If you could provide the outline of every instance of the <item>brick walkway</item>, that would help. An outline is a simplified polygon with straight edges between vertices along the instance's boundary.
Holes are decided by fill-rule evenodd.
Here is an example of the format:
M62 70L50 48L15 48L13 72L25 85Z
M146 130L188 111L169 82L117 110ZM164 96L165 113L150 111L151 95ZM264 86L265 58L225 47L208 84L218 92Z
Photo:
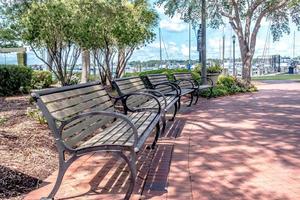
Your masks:
M184 108L173 123L168 123L167 133L160 139L157 149L153 151L145 149L139 154L138 165L138 176L134 193L131 199L184 200L192 199L197 200L231 200L235 199L256 200L300 200L300 83L286 82L269 82L263 84L259 84L260 92L253 94L247 94L208 100L203 100L191 108ZM127 186L128 172L124 163L109 155L94 154L82 158L70 168L57 195L58 199L82 199L86 200L99 199L122 199ZM30 193L25 199L32 200L46 195L49 191L55 178L55 174L47 178L45 186Z

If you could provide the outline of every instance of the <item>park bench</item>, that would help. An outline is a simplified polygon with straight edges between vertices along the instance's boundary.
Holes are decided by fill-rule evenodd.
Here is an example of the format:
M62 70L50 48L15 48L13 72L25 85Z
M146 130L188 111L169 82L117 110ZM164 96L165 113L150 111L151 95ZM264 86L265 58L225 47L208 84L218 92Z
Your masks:
M91 82L93 83L79 84L77 85L45 90L32 93L32 96L37 105L41 110L43 115L46 119L49 127L52 131L56 144L59 156L59 170L55 185L46 199L53 199L62 182L65 173L69 166L78 158L92 152L110 152L123 158L129 167L131 182L126 194L125 199L129 199L134 187L136 175L136 154L141 148L151 133L156 129L156 135L151 147L154 147L159 136L160 128L160 122L162 111L160 103L157 97L149 93L135 92L129 92L119 98L130 111L125 115L115 110L114 105L105 89L101 86L99 82ZM134 108L129 105L129 99L134 96L145 97L152 100L152 107L147 107Z
M175 82L171 82L168 78L166 74L151 74L143 76L143 79L147 84L149 88L152 88L159 84L164 83L170 83L174 85L178 89L179 93L179 102L178 100L179 106L178 106L180 109L181 101L181 97L183 96L190 95L190 102L188 106L189 107L192 105L194 97L195 87L192 81L190 80L182 80ZM163 84L162 86L159 87L160 90L164 90L166 89ZM186 87L181 87L184 86Z
M210 93L208 98L211 98L213 94L213 82L210 78L206 77L207 83L208 84L201 84L201 81L197 81L193 78L191 73L186 73L174 73L173 75L176 83L182 88L193 88L194 90L194 94L196 94L196 99L195 104L197 103L199 98L200 92L201 90L205 90L209 89Z
M171 120L174 120L178 109L177 103L179 98L179 93L177 89L174 85L167 83L160 84L152 89L147 88L143 80L139 77L128 77L124 78L115 79L112 83L113 87L117 92L119 96L123 96L132 92L146 92L151 94L157 97L163 109L162 119L163 125L162 132L164 132L166 125L166 119L165 114L169 111L174 107L173 116ZM139 107L139 106L152 108L154 103L153 99L149 99L148 97L133 97L128 100L128 104L135 107ZM166 86L168 89L164 91L158 90L156 88L162 85ZM124 108L126 113L128 109L127 109L123 99ZM173 92L171 91L175 92L169 95L168 92Z

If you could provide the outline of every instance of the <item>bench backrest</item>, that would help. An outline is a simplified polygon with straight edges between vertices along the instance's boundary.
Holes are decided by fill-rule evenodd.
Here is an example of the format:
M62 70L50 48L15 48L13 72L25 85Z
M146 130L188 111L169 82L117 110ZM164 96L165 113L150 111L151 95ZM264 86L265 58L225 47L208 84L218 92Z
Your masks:
M148 74L150 75L146 75L143 77L145 80L145 82L148 82L149 88L154 89L154 86L158 84L165 83L170 83L169 79L168 79L167 75L163 74ZM157 90L158 90L163 93L168 93L173 91L174 89L171 87L167 85L160 85L155 88Z
M147 88L141 78L136 76L134 77L129 77L116 79L112 82L113 84L114 89L116 89L118 93L119 96L135 92L141 92ZM132 107L137 107L143 104L149 100L149 97L143 96L133 96L127 100L127 106Z
M193 80L193 78L191 74L192 73L174 73L173 75L176 81L185 79L192 80Z
M59 129L63 122L80 114L91 112L104 111L113 111L114 109L113 105L105 89L101 86L99 82L94 82L92 83L80 84L72 86L68 86L59 88L43 90L32 94L32 96L41 110L48 123L49 126L56 138L60 140L69 147L73 148L86 139L90 138L93 133L98 129L109 122L112 118L105 117L98 115L96 115L84 118L80 118L65 126L60 136Z
M175 81L181 81L183 82L178 83L180 84L178 85L182 88L191 88L192 86L190 82L186 81L182 81L182 80L189 80L193 82L194 82L194 80L191 73L175 73L173 74Z

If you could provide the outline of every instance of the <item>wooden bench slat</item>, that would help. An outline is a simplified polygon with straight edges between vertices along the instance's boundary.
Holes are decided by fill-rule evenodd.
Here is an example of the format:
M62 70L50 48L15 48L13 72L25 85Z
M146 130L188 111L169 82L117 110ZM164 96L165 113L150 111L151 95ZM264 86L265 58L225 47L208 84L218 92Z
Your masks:
M76 114L81 113L92 108L96 106L101 107L104 109L105 109L108 107L112 106L112 102L111 102L109 97L107 96L103 96L96 99L91 100L86 102L77 104L76 106L70 107L66 109L55 112L52 113L53 117L60 120L64 120L65 119L73 116Z
M113 129L108 128L104 131L100 130L99 134L98 132L97 134L97 129L100 129L102 126L102 124L96 122L87 126L84 130L80 132L75 136L66 141L67 144L73 147L78 145L78 143L83 142L85 142L82 140L84 140L88 137L93 137L94 134L101 136L105 136L105 134L113 134L114 131L119 131L126 125L123 121L119 120L117 120L117 121L113 123ZM109 118L108 116L107 118ZM110 119L112 119L111 117Z
M62 134L62 139L65 139L72 136L78 132L82 131L83 130L90 125L96 122L99 123L99 126L102 126L109 121L109 119L108 117L104 119L103 120L103 116L99 115L95 115L83 120L82 118L81 118L77 120L70 124L72 126L66 126ZM96 112L99 111L114 111L114 108L112 107L108 107L107 109L103 109L103 108L92 110Z
M126 130L130 129L126 122L119 120L113 124L108 128L96 135L89 140L85 142L80 146L81 148L85 146L92 146L108 143L110 143L105 141L108 141L112 136L113 138L115 134L122 133L122 134L126 132ZM133 121L131 122L135 123L139 118L143 116L143 113L135 113L130 116L130 117ZM126 127L127 125L127 129ZM127 132L128 134L128 131Z
M83 103L98 97L107 96L107 94L105 90L98 90L98 91L91 93L74 97L54 102L47 104L47 107L50 112L53 112L70 107L71 107L80 103Z
M103 88L98 85L94 85L94 86L85 87L85 88L76 89L68 91L51 94L47 95L41 96L41 98L44 103L48 103L54 101L62 100L63 99L70 98L76 96L85 94L101 90L103 90Z
M153 114L151 114L136 122L135 124L138 128L138 132L139 138L144 134L146 130L155 118L155 114L151 113ZM114 144L119 145L124 145L133 143L134 139L132 133L131 136L126 138L127 137L123 137L117 138L119 139L115 141Z

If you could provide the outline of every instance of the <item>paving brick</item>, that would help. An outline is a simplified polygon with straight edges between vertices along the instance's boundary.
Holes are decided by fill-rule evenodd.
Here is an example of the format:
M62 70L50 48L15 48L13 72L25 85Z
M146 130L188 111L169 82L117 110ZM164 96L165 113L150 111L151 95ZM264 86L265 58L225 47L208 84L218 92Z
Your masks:
M165 134L161 137L155 150L151 151L145 148L139 153L137 163L138 175L132 199L171 200L275 200L283 199L288 200L300 200L300 83L288 82L266 83L259 85L260 91L256 93L238 95L213 99L200 99L199 103L195 106L188 108L183 105L179 114L174 122L168 122ZM112 156L100 154L94 154L84 157L74 164L67 174L58 194L59 198L92 200L93 199L122 199L128 186L129 174L125 164L120 160ZM51 188L51 184L45 184L45 186L29 194L25 199L38 199L48 193ZM52 184L55 180L55 173L45 181Z

